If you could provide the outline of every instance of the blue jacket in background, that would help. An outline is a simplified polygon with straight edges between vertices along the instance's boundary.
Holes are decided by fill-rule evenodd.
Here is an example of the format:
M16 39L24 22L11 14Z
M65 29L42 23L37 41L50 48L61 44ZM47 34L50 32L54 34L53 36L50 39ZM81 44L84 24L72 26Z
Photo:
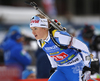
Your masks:
M18 32L19 34L20 32L19 26L15 25L14 25L10 27L5 37L1 43L0 45L0 49L4 49L2 50L5 51L9 49L11 49L11 48L15 43L15 41L11 39L11 36L14 31ZM10 42L11 41L13 42ZM10 44L9 45L9 43L10 43Z
M14 32L15 31L20 33L21 32L19 28L19 26L15 25L14 25L10 27L3 41L1 42L3 43L10 38L10 37L13 31Z
M1 48L4 52L11 49L12 47L16 45L16 41L11 39L10 37L9 39L4 42L0 45L0 50Z
M25 51L23 49L22 43L18 43L15 41L11 39L10 39L6 41L4 46L3 49L5 50L4 53L4 59L5 65L14 65L12 64L20 66L22 69L23 70L29 65L30 65L32 60L30 55Z

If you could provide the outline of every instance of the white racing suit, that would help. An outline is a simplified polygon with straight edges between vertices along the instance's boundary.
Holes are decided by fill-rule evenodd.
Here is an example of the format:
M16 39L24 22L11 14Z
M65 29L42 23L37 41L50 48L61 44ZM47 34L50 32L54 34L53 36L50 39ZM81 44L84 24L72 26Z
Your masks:
M61 31L53 30L52 32L53 36L58 43L62 45L69 46L70 43L70 48L67 49L63 49L58 47L54 43L50 37L49 31L48 34L48 38L47 36L46 40L41 40L43 41L37 40L37 41L40 47L43 48L44 51L46 52L49 59L51 63L52 67L53 68L57 67L56 71L53 74L49 79L49 81L82 81L81 77L82 75L82 70L84 66L89 66L90 59L87 59L86 61L86 57L89 57L90 53L89 55L89 51L86 45L80 41L75 38L73 38L73 40L71 37L67 32L63 31ZM80 49L81 51L82 52L78 52L78 51L74 49L69 49L72 48ZM71 40L71 38L72 40L72 42L70 42Z

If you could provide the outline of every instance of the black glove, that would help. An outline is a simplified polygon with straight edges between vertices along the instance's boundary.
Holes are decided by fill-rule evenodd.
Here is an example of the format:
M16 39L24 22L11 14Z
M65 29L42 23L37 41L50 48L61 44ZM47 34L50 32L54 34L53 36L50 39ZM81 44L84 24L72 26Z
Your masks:
M57 68L52 68L50 71L50 75L52 75L54 73Z
M91 71L91 68L90 68L86 66L84 66L83 69L82 73L84 74L86 71Z
M96 73L99 73L99 60L95 58L95 60L94 58L92 62L91 60L91 73L92 75Z

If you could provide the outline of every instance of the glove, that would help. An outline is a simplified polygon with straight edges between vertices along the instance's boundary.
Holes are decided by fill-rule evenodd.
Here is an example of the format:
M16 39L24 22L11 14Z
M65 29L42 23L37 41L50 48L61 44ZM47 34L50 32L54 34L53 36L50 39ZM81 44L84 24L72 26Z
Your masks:
M82 81L86 81L90 79L91 71L87 71L83 74Z
M52 68L50 71L50 75L52 75L54 73L57 68Z
M84 66L82 73L83 73L82 77L82 81L85 81L90 79L91 72L91 68L90 68L86 66Z

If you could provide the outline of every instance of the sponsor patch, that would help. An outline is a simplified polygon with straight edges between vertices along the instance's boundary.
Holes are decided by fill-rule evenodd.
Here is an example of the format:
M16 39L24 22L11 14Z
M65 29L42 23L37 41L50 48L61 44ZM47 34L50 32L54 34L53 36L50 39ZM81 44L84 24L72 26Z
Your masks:
M44 49L48 51L49 50L53 50L59 48L55 45L51 47L47 47Z
M39 20L31 20L31 23L39 23Z
M66 64L71 64L77 61L79 61L79 59L77 57L76 59L69 62Z
M53 56L50 57L52 57L57 61L58 61L62 60L68 56L68 54L65 54L63 51L61 54Z

